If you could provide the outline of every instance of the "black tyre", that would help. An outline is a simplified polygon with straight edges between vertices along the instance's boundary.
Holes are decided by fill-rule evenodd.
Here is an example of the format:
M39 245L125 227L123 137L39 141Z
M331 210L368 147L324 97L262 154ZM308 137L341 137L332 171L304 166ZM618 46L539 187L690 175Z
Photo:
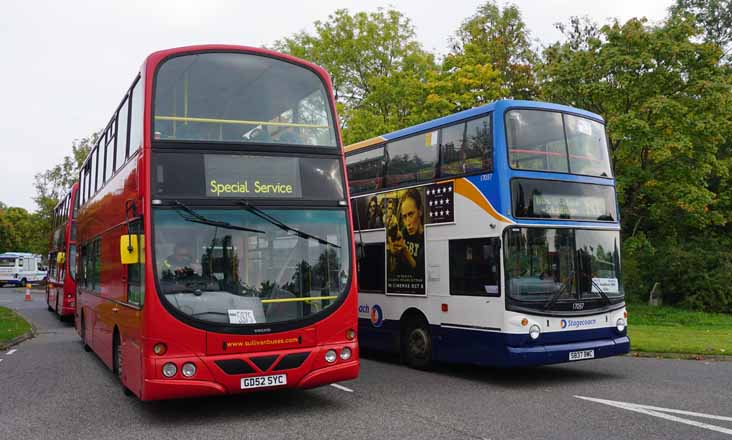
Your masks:
M402 348L402 357L405 363L409 366L416 369L429 369L432 362L432 345L429 327L426 321L421 318L415 318L407 322L402 335L401 350Z
M46 299L48 311L53 311L53 309L50 304L50 292L48 289L46 291L47 297Z
M22 278L21 281L21 287L24 288L27 286L27 280L26 278Z
M86 352L91 352L91 348L88 344L86 338L86 321L82 313L81 320L81 338L83 347Z

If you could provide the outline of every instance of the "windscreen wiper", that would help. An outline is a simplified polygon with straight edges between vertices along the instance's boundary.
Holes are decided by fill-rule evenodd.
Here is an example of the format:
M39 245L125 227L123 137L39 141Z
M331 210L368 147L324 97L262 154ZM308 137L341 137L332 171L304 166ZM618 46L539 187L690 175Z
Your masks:
M175 201L174 203L182 210L189 215L184 215L179 213L184 220L191 222L204 224L223 228L264 234L265 232L261 230L234 225L226 222L211 220L195 211L181 202Z
M544 310L548 310L562 295L566 291L567 287L573 285L574 279L575 271L570 271L570 272L566 280L567 280L560 289L560 290L555 293L547 302L544 307Z
M597 283L590 277L592 285L597 288L598 292L606 302L607 304L611 304L612 302L610 299Z
M285 231L293 233L299 237L302 238L315 240L324 245L340 248L340 246L321 238L299 230L291 227L278 219L268 214L250 203L243 201L237 203L242 206L250 212L255 215Z

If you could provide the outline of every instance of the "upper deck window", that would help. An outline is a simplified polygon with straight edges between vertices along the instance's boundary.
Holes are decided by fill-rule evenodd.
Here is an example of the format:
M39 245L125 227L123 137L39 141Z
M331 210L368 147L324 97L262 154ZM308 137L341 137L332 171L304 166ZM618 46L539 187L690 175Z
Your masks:
M268 57L239 53L202 53L175 57L164 62L157 72L154 108L153 140L173 140L322 146L336 147L336 139L327 91L322 81L314 72L294 64Z
M513 110L507 113L506 123L509 154L509 162L512 168L517 169L568 173L594 176L611 177L611 172L604 126L600 123L586 118L554 112L537 110Z
M387 165L386 184L392 186L430 180L435 177L435 165L437 161L437 147L438 131L433 131L420 134L389 143L387 147L389 160Z
M351 193L358 193L370 190L381 188L384 159L384 151L383 147L374 149L346 157L349 185Z

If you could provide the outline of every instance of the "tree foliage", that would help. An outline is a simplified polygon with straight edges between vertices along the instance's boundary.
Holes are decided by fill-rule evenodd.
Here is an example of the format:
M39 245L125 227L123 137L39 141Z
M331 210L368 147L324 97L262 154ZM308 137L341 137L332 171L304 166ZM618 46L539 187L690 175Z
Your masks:
M494 1L490 0L480 6L475 14L463 22L451 41L451 53L445 58L444 67L448 70L460 71L465 69L469 72L479 69L490 69L485 78L492 78L491 85L499 87L497 97L517 99L531 99L537 97L538 91L534 70L538 57L532 47L530 33L522 18L520 10L515 5L507 4L502 10ZM497 99L488 92L487 101ZM459 76L456 82L460 85ZM474 104L481 104L480 100ZM486 90L492 90L489 86Z
M0 253L16 251L29 252L44 254L47 252L47 238L40 229L42 225L37 214L28 213L25 209L16 207L8 207L0 203L0 238Z
M714 43L725 49L727 55L732 49L732 0L676 0L676 2L671 8L672 15L681 15L688 14L692 16L700 26L705 41Z

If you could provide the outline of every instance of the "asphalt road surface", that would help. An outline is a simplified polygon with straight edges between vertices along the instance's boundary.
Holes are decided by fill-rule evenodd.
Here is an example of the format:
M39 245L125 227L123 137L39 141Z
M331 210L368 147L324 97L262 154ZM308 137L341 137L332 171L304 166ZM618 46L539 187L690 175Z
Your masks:
M36 337L0 353L0 439L249 439L458 439L732 439L732 362L709 362L622 357L537 368L501 370L468 366L440 365L431 373L404 368L394 356L371 354L363 358L360 379L307 391L286 390L229 397L145 403L124 395L114 376L93 353L84 352L72 324L59 322L45 307L45 295L37 290L31 302L24 302L22 289L1 288L0 305L13 308L29 319L39 331Z

